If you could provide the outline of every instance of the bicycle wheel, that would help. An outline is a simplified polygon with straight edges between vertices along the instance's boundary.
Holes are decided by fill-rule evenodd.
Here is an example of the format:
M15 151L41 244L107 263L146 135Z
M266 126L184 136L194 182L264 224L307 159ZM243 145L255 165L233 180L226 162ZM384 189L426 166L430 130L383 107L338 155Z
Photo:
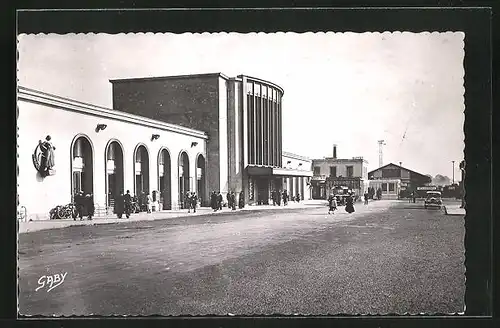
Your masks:
M62 219L66 218L66 211L64 207L58 207L56 213L57 220L58 219Z

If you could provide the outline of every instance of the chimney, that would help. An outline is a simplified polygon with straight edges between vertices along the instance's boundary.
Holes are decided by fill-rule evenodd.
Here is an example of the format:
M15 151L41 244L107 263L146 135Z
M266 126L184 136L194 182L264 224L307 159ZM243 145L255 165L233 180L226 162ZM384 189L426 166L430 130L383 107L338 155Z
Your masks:
M337 146L335 143L333 146L333 159L337 159Z

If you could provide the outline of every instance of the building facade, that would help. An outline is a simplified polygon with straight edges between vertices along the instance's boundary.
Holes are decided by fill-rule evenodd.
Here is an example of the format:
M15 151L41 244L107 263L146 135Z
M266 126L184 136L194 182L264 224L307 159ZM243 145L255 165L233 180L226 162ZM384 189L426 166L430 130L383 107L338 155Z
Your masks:
M311 186L312 170L312 160L306 157L288 152L283 152L282 157L283 168L295 173L300 172L297 176L290 175L283 179L283 185L282 190L286 190L289 195L295 196L300 195L300 200L308 200L312 199L312 190Z
M180 196L186 190L203 189L205 185L206 167L206 142L208 137L205 132L83 103L21 87L18 89L18 175L17 179L19 204L26 208L28 220L48 219L49 211L57 205L64 205L73 201L73 196L79 191L92 195L97 209L112 211L114 200L118 194L130 189L131 195L151 194L160 209L175 209L181 207ZM39 173L41 142L49 135L53 148L53 166L47 175Z
M113 106L115 110L144 116L157 120L173 123L186 127L207 132L208 138L206 145L207 185L203 193L208 194L211 190L219 191L224 195L230 190L238 194L242 192L247 204L268 203L272 190L284 184L284 180L290 178L307 178L313 174L309 170L284 168L282 153L282 99L284 92L280 86L268 81L243 75L231 78L220 73L206 74L112 80L113 88Z
M372 188L375 192L380 189L381 191L381 199L398 199L401 192L401 179L391 178L393 179L378 179L369 181L369 187Z
M354 192L358 196L362 195L368 190L368 172L367 168L368 162L361 157L356 157L349 159L341 159L337 158L337 145L333 146L333 156L320 159L313 159L312 162L313 175L312 180L312 199L326 199L332 189L339 187L346 187Z
M382 197L393 199L397 198L402 193L408 192L410 193L416 191L418 187L426 186L432 182L432 178L401 166L391 163L370 172L368 174L370 180L370 186L373 186L376 190L381 187L382 193Z
M113 110L21 87L18 91L18 191L19 205L25 207L29 220L47 219L52 208L72 202L76 193L80 191L92 195L97 210L112 213L116 196L129 190L134 196L151 194L157 209L166 210L182 208L185 192L196 191L203 205L208 205L210 191L219 191L225 196L230 191L243 196L246 204L269 204L272 191L287 190L290 195L300 195L301 199L310 199L309 180L312 176L311 161L303 156L282 152L282 88L270 82L242 75L232 79L220 73L182 76L113 80ZM41 166L51 169L42 172Z

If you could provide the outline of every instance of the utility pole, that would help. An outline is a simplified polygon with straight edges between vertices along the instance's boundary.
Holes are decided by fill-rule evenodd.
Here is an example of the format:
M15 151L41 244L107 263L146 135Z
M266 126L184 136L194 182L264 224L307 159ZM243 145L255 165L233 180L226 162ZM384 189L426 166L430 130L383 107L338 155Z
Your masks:
M453 159L452 163L453 167L452 178L452 184L454 184L454 165L455 161Z
M383 140L378 140L379 148L379 167L382 167L383 165L383 146L386 145L385 141Z

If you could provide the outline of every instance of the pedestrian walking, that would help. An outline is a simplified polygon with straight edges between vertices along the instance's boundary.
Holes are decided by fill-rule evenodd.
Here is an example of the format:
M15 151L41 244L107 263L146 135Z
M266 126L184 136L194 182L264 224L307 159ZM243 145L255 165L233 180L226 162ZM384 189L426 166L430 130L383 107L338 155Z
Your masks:
M194 192L192 192L191 195L190 199L192 210L193 208L193 213L196 213L196 209L198 200L197 194Z
M74 199L74 201L76 206L77 216L78 218L79 216L80 220L83 220L84 204L85 199L84 198L83 193L80 191L79 191L75 194ZM73 219L76 221L76 218Z
M239 194L239 201L238 205L240 209L244 208L245 204L244 198L244 194L242 190Z
M226 196L228 207L228 208L232 208L231 192L229 191Z
M85 198L85 202L88 218L88 220L92 220L92 218L94 215L95 209L93 199L93 194L86 194Z
M148 213L152 213L152 205L153 201L152 196L148 193L146 198L147 212Z
M186 208L188 209L188 213L190 213L192 206L191 194L190 192L186 192L185 198L184 201L184 208Z
M332 213L333 215L337 207L336 197L334 195L330 195L328 199L328 203L329 209L328 214Z
M288 203L288 197L287 190L284 190L283 194L282 195L283 203L285 207Z
M123 197L124 201L124 206L126 218L130 218L130 216L132 208L132 198L128 189Z
M231 204L231 208L232 210L236 210L236 196L234 192L232 190L230 194Z
M215 191L213 191L210 197L210 201L211 207L214 211L215 212L216 212L218 208L217 203L217 195Z
M217 208L220 210L222 210L223 197L220 191L219 191L217 195Z
M364 204L367 205L368 205L368 199L369 195L368 197L368 192L365 192L364 195Z
M114 201L114 212L120 220L122 218L124 211L124 196L122 191L120 194L121 195L116 196L115 200Z
M295 199L297 203L298 202L299 204L301 197L300 199L300 195L298 192Z
M355 212L354 206L353 202L354 203L352 195L348 195L346 199L346 204L345 208L346 212L351 213Z
M272 199L273 203L273 206L276 206L277 203L276 198L276 192L274 189L271 194Z

